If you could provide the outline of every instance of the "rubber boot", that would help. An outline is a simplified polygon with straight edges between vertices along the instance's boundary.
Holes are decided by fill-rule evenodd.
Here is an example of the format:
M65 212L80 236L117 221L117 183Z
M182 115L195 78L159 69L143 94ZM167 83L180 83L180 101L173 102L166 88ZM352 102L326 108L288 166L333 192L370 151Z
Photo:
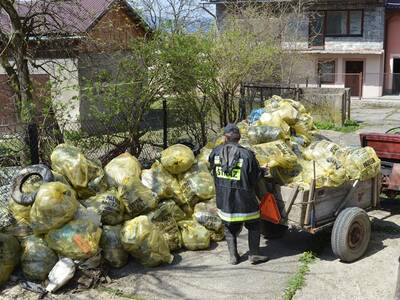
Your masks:
M258 230L249 230L248 233L249 254L249 260L251 264L257 264L261 263L266 262L270 259L266 256L260 255L260 231Z
M228 247L230 257L229 262L233 265L235 265L239 263L240 256L239 255L237 249L237 240L236 236L232 235L229 231L230 230L225 229L225 237Z

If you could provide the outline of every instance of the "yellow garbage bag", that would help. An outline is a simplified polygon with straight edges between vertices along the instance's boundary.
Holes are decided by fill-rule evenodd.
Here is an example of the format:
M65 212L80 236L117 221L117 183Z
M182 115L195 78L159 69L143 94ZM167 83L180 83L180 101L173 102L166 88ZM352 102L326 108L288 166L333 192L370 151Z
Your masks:
M195 161L194 155L192 151L189 147L179 144L171 146L161 152L161 163L164 168L170 173L174 175L177 175L185 172L191 168Z
M197 157L197 160L207 165L208 168L210 168L209 159L209 157L213 149L207 148L208 147L203 147L200 151L200 152Z
M237 123L237 128L238 126L241 135L244 136L242 135L247 135L249 128L249 124L246 122L244 121L240 121L242 122Z
M287 124L292 125L296 123L299 117L299 113L291 104L286 102L282 102L279 107L279 108L272 112L274 114L280 115L279 116L280 118L287 123Z
M9 281L10 276L14 270L14 269L18 264L20 260L20 246L17 239L13 236L8 234L0 233L0 287Z
M27 206L21 205L17 203L11 198L8 203L9 209L15 220L15 221L8 229L7 227L7 232L17 237L24 237L32 234L32 229L30 223L30 216L31 206Z
M163 202L158 205L157 209L150 213L151 217L151 220L155 220L160 221L168 219L172 217L175 221L180 221L186 218L186 215L184 211L172 200L168 200L168 201Z
M131 220L125 222L121 230L121 239L124 249L130 253L134 257L142 264L147 267L154 267L164 263L170 263L173 261L173 257L170 253L169 247L162 234L151 222L147 216L142 215Z
M346 149L342 152L336 153L343 163L347 173L350 179L354 180L358 179L362 181L367 180L373 178L379 174L381 167L381 162L379 158L378 158L374 149L370 147L360 148Z
M218 210L216 206L216 202L212 200L211 200L207 202L202 202L195 205L194 210L193 219L195 220L209 230L215 231L219 231L223 229L223 225L222 221L218 215Z
M292 128L295 130L296 134L297 135L303 135L309 137L311 136L311 131L314 130L314 124L312 116L308 113L305 113L301 114L295 124L292 125Z
M87 187L81 188L76 188L79 199L85 199L89 197L94 196L99 193L103 193L103 192L107 191L108 187L106 180L105 173L101 166L101 162L96 160L91 160L87 159L88 167L88 182Z
M178 181L174 176L167 172L160 162L156 161L149 170L143 170L142 175L142 181L143 185L150 189L155 193L156 193L159 199L169 199L175 197L177 192L179 195L179 189L180 189Z
M189 171L182 175L179 181L184 198L191 206L194 206L197 202L210 199L215 196L215 189L214 180L206 165L198 162Z
M50 183L44 183L40 188L36 196L35 201L31 208L30 215L31 226L35 234L42 234L47 232L52 229L55 229L60 227L72 219L80 203L76 199L75 191L68 186L59 182L52 182Z
M116 225L122 223L124 220L124 204L120 201L119 196L116 191L107 191L109 192L102 193L80 202L87 208L92 206L97 213L97 214L101 216L101 222L106 225Z
M122 226L120 225L112 226L104 225L100 241L100 246L102 249L104 258L109 265L116 268L120 268L124 266L128 263L128 257L129 257L128 253L124 250L121 239L120 234Z
M272 127L280 128L285 137L289 135L290 133L290 127L282 118L279 113L273 112L266 112L261 115L261 116L259 121L255 123L255 126L264 125Z
M42 238L32 235L23 239L21 244L22 248L21 263L22 270L25 276L30 280L38 281L42 281L46 279L49 273L58 260L58 257L54 251L50 249Z
M298 158L297 157L286 143L280 140L272 142L253 146L253 150L255 151L256 157L260 164L263 165L267 164L269 168L280 167L287 169L290 169L296 166Z
M71 184L75 188L83 188L87 187L88 181L88 162L84 155L80 151L79 149L73 146L65 144L59 144L54 150L51 155L51 161L52 169L66 177Z
M178 221L178 225L181 231L183 243L184 247L189 250L200 250L209 248L210 244L210 240L211 234L206 228L195 221L191 220Z
M316 171L316 188L325 187L335 187L340 186L345 183L348 179L344 166L336 158L332 157L324 158L315 161ZM311 161L300 160L300 164L302 168L301 174L293 179L293 184L301 186L303 189L308 190L310 186L312 180L314 176L313 166L313 162Z
M313 142L304 150L303 155L305 159L310 160L317 160L335 155L336 151L337 151L341 148L338 144L325 140L320 140L322 141L317 141Z
M218 242L222 241L225 237L224 230L223 228L219 229L221 230L215 231L210 230L210 240L213 242Z
M290 99L283 99L282 97L275 95L268 99L264 102L264 105L267 110L274 110L278 108L283 104L289 104L293 106L298 112L302 113L306 113L306 109L304 106L304 105L297 101Z
M270 142L285 138L281 128L268 126L266 125L263 125L259 126L251 126L248 131L248 136L251 143L252 144L261 144Z
M156 196L150 189L143 185L138 177L132 177L124 180L123 184L119 186L118 193L121 200L125 207L127 214L131 217L135 217L141 214L146 213L156 208L158 203L158 200Z
M135 177L139 178L141 174L141 167L140 163L137 158L126 152L118 156L110 161L104 168L108 185L111 187L117 187L123 184L123 182L130 178Z
M87 259L97 254L99 250L99 243L101 236L102 230L95 224L92 221L79 219L80 220L73 220L62 227L58 229L52 230L46 234L45 239L49 247L62 256L68 257L74 260L82 260Z
M174 251L180 249L182 246L182 238L176 221L172 215L161 215L156 211L148 214L149 219L154 225L158 231L162 233L163 237L167 243L170 251Z

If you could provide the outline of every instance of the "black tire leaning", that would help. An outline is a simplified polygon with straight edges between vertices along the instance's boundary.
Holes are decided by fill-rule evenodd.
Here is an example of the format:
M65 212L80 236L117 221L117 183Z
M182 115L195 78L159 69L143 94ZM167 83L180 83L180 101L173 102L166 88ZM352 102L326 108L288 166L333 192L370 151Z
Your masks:
M276 239L280 238L284 236L288 229L288 227L284 225L279 224L275 224L271 222L265 220L261 220L260 223L260 231L264 238L269 239Z
M29 166L21 170L15 179L12 188L11 198L17 203L21 205L27 206L32 205L35 199L36 192L30 193L23 193L22 190L23 185L31 176L36 175L40 176L43 182L50 182L54 181L54 177L51 171L47 166L42 164Z
M338 257L344 262L352 262L360 258L365 252L369 244L371 233L371 226L369 218L367 214L363 209L356 207L351 207L343 210L336 219L334 224L331 236L331 244L333 252Z

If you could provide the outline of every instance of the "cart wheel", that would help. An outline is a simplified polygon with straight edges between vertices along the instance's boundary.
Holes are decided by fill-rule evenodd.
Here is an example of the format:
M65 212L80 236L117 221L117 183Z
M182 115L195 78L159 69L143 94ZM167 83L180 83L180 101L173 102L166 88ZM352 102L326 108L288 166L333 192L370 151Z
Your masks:
M336 219L334 224L331 236L331 243L332 249L335 255L345 262L353 262L362 256L365 252L369 244L371 232L371 226L369 218L365 211L363 209L356 207L351 207L343 210Z
M275 224L271 222L265 220L261 220L261 234L267 239L277 239L283 237L286 232L288 229L288 227L284 225L279 224Z

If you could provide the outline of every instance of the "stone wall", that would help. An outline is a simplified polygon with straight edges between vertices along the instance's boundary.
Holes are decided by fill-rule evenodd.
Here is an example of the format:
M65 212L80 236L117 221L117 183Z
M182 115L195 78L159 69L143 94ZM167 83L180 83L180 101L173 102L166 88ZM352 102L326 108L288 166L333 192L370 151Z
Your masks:
M333 122L341 127L347 119L350 119L350 90L345 88L302 88L301 93L300 100L311 113L314 119L317 121Z

